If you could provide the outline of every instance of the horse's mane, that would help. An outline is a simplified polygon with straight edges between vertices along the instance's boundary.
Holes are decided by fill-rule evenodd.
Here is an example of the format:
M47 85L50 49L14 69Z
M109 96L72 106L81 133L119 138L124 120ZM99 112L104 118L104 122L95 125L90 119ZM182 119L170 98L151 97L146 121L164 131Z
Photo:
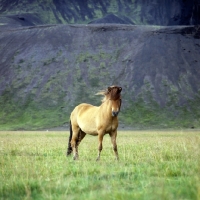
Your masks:
M110 100L117 100L121 98L121 94L120 96L121 89L120 92L119 91L119 87L117 86L111 86L109 87L108 88L108 89L100 91L95 95L104 95L104 99L103 97L102 102L104 102L109 99Z

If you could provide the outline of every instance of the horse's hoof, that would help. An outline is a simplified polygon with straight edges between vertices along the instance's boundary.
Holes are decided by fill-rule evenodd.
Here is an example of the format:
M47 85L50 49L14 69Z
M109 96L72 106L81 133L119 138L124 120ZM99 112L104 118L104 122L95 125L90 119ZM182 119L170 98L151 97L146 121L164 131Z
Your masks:
M71 154L72 153L68 153L67 151L66 157L69 157Z

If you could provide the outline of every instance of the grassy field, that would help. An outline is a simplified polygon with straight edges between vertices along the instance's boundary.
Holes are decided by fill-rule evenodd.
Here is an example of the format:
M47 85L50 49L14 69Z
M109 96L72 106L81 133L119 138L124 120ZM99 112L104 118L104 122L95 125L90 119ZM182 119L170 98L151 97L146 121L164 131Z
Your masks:
M95 160L97 156L97 137L87 135L80 145L79 150L80 159L74 162L71 157L65 157L69 132L29 132L25 131L13 132L0 131L0 199L53 199L57 200L62 199L82 199L80 200L101 199L112 200L119 199L144 199L153 200L162 199L179 200L200 199L200 131L183 131L119 131L118 136L118 149L120 157L120 161L115 161L108 134L104 138L101 161L97 162Z

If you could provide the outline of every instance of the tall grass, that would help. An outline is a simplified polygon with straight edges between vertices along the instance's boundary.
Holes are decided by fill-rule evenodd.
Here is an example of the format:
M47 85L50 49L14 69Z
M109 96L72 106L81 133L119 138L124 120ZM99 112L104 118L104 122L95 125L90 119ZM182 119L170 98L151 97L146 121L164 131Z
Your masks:
M101 161L97 162L95 160L97 155L98 137L86 136L79 147L79 153L80 159L74 162L71 157L65 157L69 133L65 132L2 132L0 134L0 199L68 199L88 199L138 199L200 199L200 131L120 131L118 134L118 149L120 157L120 161L115 161L109 136L104 137Z

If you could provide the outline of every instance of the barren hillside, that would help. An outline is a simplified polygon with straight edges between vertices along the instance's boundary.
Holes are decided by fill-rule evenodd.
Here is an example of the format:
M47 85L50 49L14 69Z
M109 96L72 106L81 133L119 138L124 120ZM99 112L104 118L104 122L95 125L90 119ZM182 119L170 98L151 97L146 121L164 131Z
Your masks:
M199 55L200 50L199 29L192 26L178 26L168 27L120 25L113 24L105 25L51 25L0 29L0 103L0 112L1 130L9 125L14 129L28 129L62 125L68 122L69 115L74 106L82 102L88 102L96 105L100 105L100 97L94 95L97 91L114 84L120 85L123 89L123 104L120 118L120 122L136 127L200 127L200 97L199 88L200 84Z

